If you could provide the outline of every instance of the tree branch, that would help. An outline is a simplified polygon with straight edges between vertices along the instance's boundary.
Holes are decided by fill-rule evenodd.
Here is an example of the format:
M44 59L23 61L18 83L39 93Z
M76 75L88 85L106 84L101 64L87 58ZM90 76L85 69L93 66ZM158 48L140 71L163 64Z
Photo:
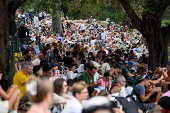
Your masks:
M8 10L11 14L15 13L15 11L27 0L12 0L8 5Z
M141 33L143 32L142 27L143 29L142 25L142 21L141 20L137 15L134 10L131 6L128 0L118 0L122 5L124 9L132 21L133 23L136 27Z

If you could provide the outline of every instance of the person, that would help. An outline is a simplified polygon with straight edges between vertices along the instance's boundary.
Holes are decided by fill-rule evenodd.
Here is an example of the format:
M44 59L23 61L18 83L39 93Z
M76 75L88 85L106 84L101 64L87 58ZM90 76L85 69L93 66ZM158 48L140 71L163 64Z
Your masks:
M70 79L68 79L67 82L68 87L67 94L72 96L72 87L75 82L74 80Z
M96 84L94 81L94 77L93 77L96 72L96 68L93 66L89 66L87 70L88 71L83 73L78 77L78 81L83 81L87 84L89 85L87 86L95 86Z
M52 101L52 95L53 89L52 85L48 79L42 78L44 79L37 78L34 76L30 76L27 85L27 90L29 98L32 103L31 107L30 108L26 113L51 113L48 110L48 108Z
M142 77L144 78L140 79L140 83L135 86L131 94L132 95L136 95L137 99L136 100L137 104L142 111L145 112L148 110L150 110L156 107L157 107L159 108L161 107L158 107L157 102L158 102L158 98L160 97L161 92L161 88L153 88L153 89L151 88L148 93L149 94L145 95L145 87L151 86L150 85L149 81L147 77ZM144 103L155 93L157 92L156 96L155 103Z
M15 65L15 72L19 72L17 71L21 70L22 63L25 61L22 57L21 59L19 59L17 63Z
M32 72L33 67L32 63L28 62L24 62L21 67L21 71L20 69L17 73L16 72L13 78L13 83L17 85L19 90L21 91L20 97L21 99L24 95L26 91L26 84L28 80L28 75L31 71Z
M170 86L169 88L170 84L169 86L170 82L169 83L170 79L170 63L168 63L166 67L167 73L168 76L166 77L164 83L163 81L162 85L165 90L166 91L170 90Z
M66 93L68 88L67 83L64 79L59 79L59 78L55 80L53 84L54 93L53 94L53 100L52 105L55 105L60 112L63 110L64 106L64 104L67 104L65 103L73 97L67 94Z
M46 56L50 58L48 58L49 61L47 62L49 62L51 66L60 65L59 62L62 62L61 56L57 53L59 53L59 50L57 49L53 49L53 51L51 55L49 56L50 55Z
M132 67L131 63L127 62L129 63L126 63L124 67L122 69L122 73L126 80L127 80L127 85L128 83L131 87L133 84L134 79L133 76L134 76L131 72L130 70Z
M46 65L42 68L43 72L43 76L41 76L47 78L51 77L51 73L52 69L49 65Z
M48 49L50 49L50 44L45 44L47 45L43 48L41 52L44 56L45 57L47 53Z
M26 62L31 62L32 61L31 56L32 56L32 52L28 47L26 50L25 48L24 54L24 58Z
M22 22L19 28L18 27L18 31L20 42L20 48L23 48L23 44L26 44L26 36L29 35L29 30L25 27L23 23Z
M77 69L78 74L79 73L83 73L85 71L84 66L86 62L86 61L87 60L83 59L82 58L81 63Z
M107 58L103 61L105 61L102 65L101 69L102 67L102 76L103 76L105 72L110 71L110 63L109 65L110 60L111 59Z
M69 51L66 52L66 57L64 57L63 61L65 66L66 66L67 68L70 63L74 63L74 61L72 57L70 57L71 52Z
M96 83L97 85L103 87L105 89L109 89L109 83L110 73L109 72L105 72L104 75L104 77L99 79Z
M134 87L139 83L140 83L140 79L144 76L146 76L148 71L147 72L147 68L143 67L142 67L138 68L138 70L139 76L137 76L133 84L133 88Z
M95 97L94 97L88 100L86 103L83 107L82 113L115 113L108 98L103 96L97 96Z
M17 85L14 84L10 86L12 87L8 88L9 89L5 92L1 86L1 80L3 75L1 71L0 73L0 112L2 113L6 113L8 112L13 113L17 113L19 103L20 99L20 90L19 90ZM2 98L5 99L3 102Z
M168 91L166 92L162 95L160 99L159 104L164 110L165 108L165 113L169 113L170 109L169 105L170 97L170 91Z
M153 78L151 79L156 81L154 85L158 85L162 87L162 85L164 81L164 79L168 78L167 77L167 74L162 68L160 64L157 64L156 67L156 71L155 69L154 73L152 77ZM167 90L166 87L165 90Z
M125 80L124 76L120 75L118 76L116 76L113 83L112 84L111 88L110 89L110 93L113 94L118 93L120 97L121 96L126 97L126 95L127 95L125 90L124 89L124 88L126 84L126 78ZM123 90L123 92L121 95L121 90Z
M33 74L37 77L39 77L43 75L43 71L41 66L39 65L35 65L37 66L34 66L33 70Z
M105 32L104 33L104 29L103 31L102 29L101 36L102 43L105 43L107 36Z
M62 112L63 113L81 113L81 112L83 108L82 103L83 105L83 100L87 100L88 96L88 92L87 87L89 86L82 81L74 83L72 87L72 91L74 98L73 98L67 102L65 107Z
M36 59L32 61L32 63L34 66L39 65L40 65L41 60L44 60L44 58L43 54L39 54L37 58Z
M71 64L68 64L69 71L66 73L66 81L69 79L74 79L75 77L74 78L74 74L76 67L77 66L73 63L69 63Z

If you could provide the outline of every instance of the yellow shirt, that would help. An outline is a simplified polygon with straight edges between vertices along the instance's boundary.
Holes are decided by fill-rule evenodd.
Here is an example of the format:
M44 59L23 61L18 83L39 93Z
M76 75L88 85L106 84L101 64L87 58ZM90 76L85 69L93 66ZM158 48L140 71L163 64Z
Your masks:
M26 91L26 84L24 82L28 80L28 78L26 74L25 74L20 70L16 73L15 74L13 79L13 83L19 86L18 87L18 88L21 92L20 98L22 98L24 94Z

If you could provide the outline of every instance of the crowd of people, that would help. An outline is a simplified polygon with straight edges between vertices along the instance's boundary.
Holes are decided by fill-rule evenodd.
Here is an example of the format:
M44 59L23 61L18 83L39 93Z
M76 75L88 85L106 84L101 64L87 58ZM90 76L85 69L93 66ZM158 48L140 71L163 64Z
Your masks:
M159 113L167 112L170 108L170 102L168 101L170 97L169 89L170 89L169 81L170 73L170 63L168 63L166 67L161 66L160 64L156 65L156 70L148 70L148 52L143 40L142 35L135 29L131 29L127 26L121 26L113 22L106 20L107 26L105 26L95 20L87 23L85 20L76 21L72 20L66 20L62 17L62 27L63 35L62 37L52 33L52 21L51 17L43 16L42 12L38 15L33 17L28 14L24 20L25 23L18 24L18 31L20 43L20 57L16 61L15 68L16 72L13 78L13 85L6 91L0 87L0 94L3 99L0 103L0 109L4 109L3 113L11 112L12 113L17 113L18 109L24 110L28 113L107 113ZM0 74L1 79L2 74Z

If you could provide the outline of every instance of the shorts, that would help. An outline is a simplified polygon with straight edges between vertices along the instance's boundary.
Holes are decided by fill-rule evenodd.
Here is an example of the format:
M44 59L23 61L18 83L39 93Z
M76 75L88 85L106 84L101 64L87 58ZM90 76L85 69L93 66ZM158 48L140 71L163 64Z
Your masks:
M140 109L144 112L148 111L146 110L150 110L154 108L155 108L155 104L153 103L145 103L147 104L143 103L142 104L142 105Z
M1 99L0 102L0 113L8 113L9 104L8 100L2 101Z

